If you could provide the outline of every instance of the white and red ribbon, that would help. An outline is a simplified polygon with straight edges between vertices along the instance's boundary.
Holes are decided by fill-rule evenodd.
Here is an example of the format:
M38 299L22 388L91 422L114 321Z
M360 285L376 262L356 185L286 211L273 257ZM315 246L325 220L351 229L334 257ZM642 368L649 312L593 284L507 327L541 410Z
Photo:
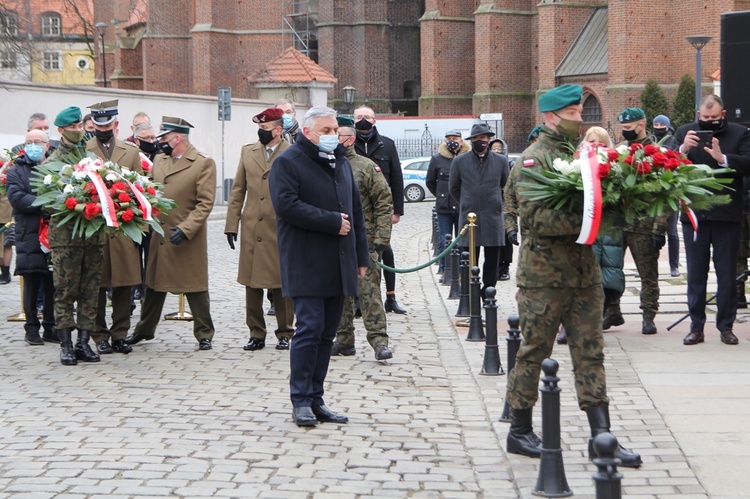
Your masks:
M601 180L599 174L599 160L595 149L588 142L584 142L580 154L584 202L582 226L576 243L584 245L590 245L594 243L598 234L602 216L602 205Z
M694 212L687 204L684 200L681 200L682 205L684 210L687 217L690 222L693 229L693 241L696 241L697 237L698 227L698 221L697 217Z
M130 188L135 197L138 202L139 206L143 213L143 219L147 221L152 219L152 209L151 205L144 195L130 181L122 177L120 177Z
M119 226L116 215L116 208L103 180L97 171L93 170L88 170L87 175L95 187L101 203L102 214L108 227L116 228Z

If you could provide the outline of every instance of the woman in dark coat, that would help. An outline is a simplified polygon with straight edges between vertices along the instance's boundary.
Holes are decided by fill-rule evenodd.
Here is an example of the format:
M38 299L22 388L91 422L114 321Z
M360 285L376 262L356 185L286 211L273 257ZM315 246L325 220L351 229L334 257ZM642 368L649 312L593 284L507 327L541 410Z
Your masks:
M16 260L15 275L20 275L24 277L23 308L26 317L25 330L25 341L31 345L42 345L46 341L59 343L54 328L54 315L53 306L54 288L52 274L47 262L47 255L41 249L39 238L40 222L43 216L40 207L32 206L36 198L30 186L30 179L34 167L40 163L49 146L45 133L34 129L27 136L26 151L15 159L14 165L7 172L7 196L13 208L15 216ZM41 324L38 318L36 303L41 285L44 293L43 317ZM40 145L42 150L41 158L37 159ZM39 334L41 325L44 329L42 338Z

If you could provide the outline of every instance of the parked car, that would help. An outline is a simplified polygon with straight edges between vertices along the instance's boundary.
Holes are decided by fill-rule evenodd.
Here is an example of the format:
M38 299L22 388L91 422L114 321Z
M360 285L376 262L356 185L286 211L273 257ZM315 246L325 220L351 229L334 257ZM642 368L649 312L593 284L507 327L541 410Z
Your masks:
M418 202L430 198L434 198L427 188L425 183L428 168L431 157L427 156L407 159L402 160L401 163L404 187L404 197L406 202Z

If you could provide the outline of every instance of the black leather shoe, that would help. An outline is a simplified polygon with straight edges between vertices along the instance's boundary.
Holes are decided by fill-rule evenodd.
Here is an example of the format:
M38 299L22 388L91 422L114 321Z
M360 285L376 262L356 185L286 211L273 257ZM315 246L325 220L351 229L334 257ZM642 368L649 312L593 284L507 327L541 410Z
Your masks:
M44 345L44 342L40 336L38 331L34 331L36 332L26 332L25 335L25 341L30 345Z
M103 340L96 343L97 352L100 354L112 354L114 350L113 349L109 342L105 340Z
M392 353L388 347L384 345L379 345L375 347L375 356L376 360L380 361L390 359L393 357Z
M43 342L54 343L60 344L60 338L58 333L56 329L51 329L53 330L44 330L42 337Z
M313 412L311 407L294 407L292 414L293 420L297 426L302 427L306 427L317 426L318 420Z
M734 334L732 330L726 330L720 332L720 337L722 342L729 345L738 345L738 338Z
M243 347L244 350L249 351L253 351L263 349L265 346L265 341L257 338L250 338L249 342Z
M704 342L704 332L690 332L683 340L683 345L695 345Z
M328 422L342 424L348 423L349 419L346 415L342 414L335 413L328 408L324 405L319 406L312 406L312 412L319 422Z
M289 340L290 339L283 337L278 340L275 349L280 350L289 350L290 346Z
M126 344L124 338L119 340L113 340L112 347L113 351L116 352L126 354L132 352L132 348L130 345Z
M148 341L154 339L154 335L149 336L143 335L139 333L133 333L126 337L124 341L128 345L134 345L142 341Z
M386 300L384 303L384 308L386 312L392 312L396 314L407 314L407 311L401 307L398 303L396 299L395 294L386 294Z
M274 305L270 305L272 306L268 309L267 314L269 316L275 316L275 307Z
M356 354L356 347L353 345L349 346L334 342L332 347L331 356L352 356Z
M211 340L204 338L200 340L199 341L199 350L210 350L212 349L212 345Z
M507 272L501 272L498 279L501 281L506 281L510 280L510 274Z

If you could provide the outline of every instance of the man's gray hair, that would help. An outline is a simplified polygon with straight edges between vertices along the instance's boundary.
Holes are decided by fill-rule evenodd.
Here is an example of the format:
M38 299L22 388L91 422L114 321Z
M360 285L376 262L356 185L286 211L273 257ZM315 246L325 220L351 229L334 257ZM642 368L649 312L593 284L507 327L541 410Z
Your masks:
M149 123L141 123L135 126L134 132L137 132L147 130L154 130L153 126Z
M333 109L328 107L322 106L316 106L309 109L306 113L303 119L302 124L303 127L310 127L313 120L326 117L331 117L335 119L338 113Z
M29 117L27 125L27 129L31 129L34 122L37 121L44 121L48 119L45 113L34 113Z
M286 104L287 104L291 107L292 111L296 111L296 109L294 105L291 100L285 99L281 99L277 101L276 100L275 107L279 107L279 105Z

